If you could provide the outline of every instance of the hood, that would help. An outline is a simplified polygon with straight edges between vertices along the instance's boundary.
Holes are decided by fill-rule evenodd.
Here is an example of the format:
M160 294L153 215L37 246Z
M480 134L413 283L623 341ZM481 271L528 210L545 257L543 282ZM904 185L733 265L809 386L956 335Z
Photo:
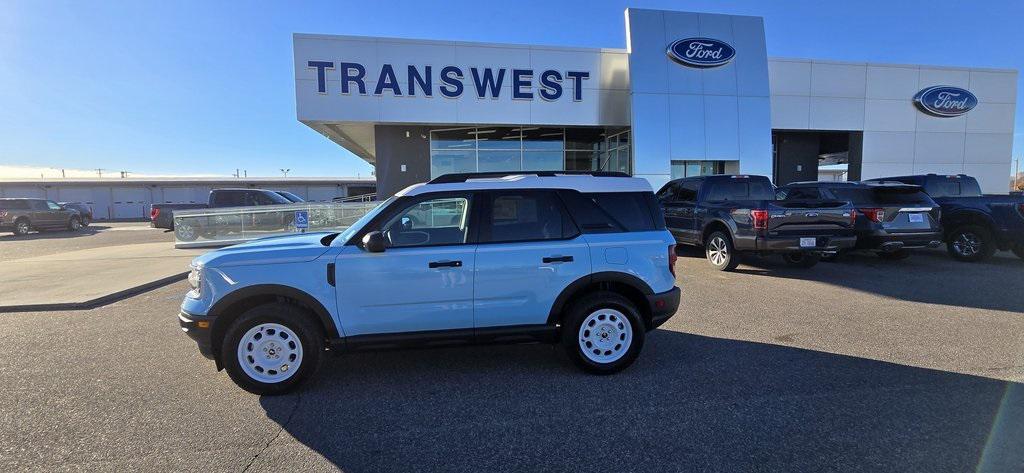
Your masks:
M227 247L203 254L193 260L193 264L215 267L222 267L244 265L290 263L312 261L328 251L331 247L322 245L321 240L331 232L316 232L263 238Z

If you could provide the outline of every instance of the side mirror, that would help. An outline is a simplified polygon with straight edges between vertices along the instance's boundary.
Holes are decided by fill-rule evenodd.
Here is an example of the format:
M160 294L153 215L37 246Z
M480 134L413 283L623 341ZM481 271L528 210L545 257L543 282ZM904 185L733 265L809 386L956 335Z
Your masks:
M386 247L386 241L384 235L379 231L373 231L364 235L362 239L362 246L366 251L376 253L385 251Z

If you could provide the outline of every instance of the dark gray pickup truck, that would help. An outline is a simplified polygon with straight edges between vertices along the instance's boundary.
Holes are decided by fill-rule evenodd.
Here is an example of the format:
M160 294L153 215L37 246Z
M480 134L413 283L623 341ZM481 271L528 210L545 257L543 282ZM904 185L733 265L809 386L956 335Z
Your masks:
M666 219L666 225L680 244L704 247L708 261L719 270L732 270L738 265L741 253L780 254L788 265L802 267L810 267L817 263L823 254L831 254L853 247L856 242L854 227L856 215L850 202L817 199L777 201L775 188L766 176L717 175L687 178L670 181L657 194Z
M239 188L237 189L215 189L210 192L208 204L196 203L174 203L152 204L150 211L151 226L155 228L163 228L176 231L178 238L185 241L195 240L202 228L191 228L175 229L173 213L176 210L184 210L210 208L241 207L293 204L293 201L276 191L260 189ZM274 215L272 216L257 216L251 217L258 219L260 224L279 224L284 227L291 223L283 221L265 222L266 218L276 219L287 218Z

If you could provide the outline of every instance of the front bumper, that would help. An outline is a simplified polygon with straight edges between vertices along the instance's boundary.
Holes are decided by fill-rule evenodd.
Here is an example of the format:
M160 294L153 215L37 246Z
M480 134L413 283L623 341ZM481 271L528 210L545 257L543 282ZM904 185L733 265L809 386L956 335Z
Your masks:
M856 248L878 250L889 252L897 251L903 249L913 249L934 248L941 245L943 238L942 232L937 231L933 232L891 233L884 231L875 231L868 235L860 237Z
M182 330L197 343L200 353L205 357L209 359L214 359L211 341L211 334L215 317L195 315L182 310L179 313L179 323Z
M845 236L780 236L758 237L757 246L758 251L771 252L794 252L798 251L822 253L829 253L852 248L856 245L857 239L856 235L849 235ZM801 246L801 238L815 238L815 246Z
M679 287L674 287L670 290L662 293L647 295L648 308L651 315L651 325L648 330L652 330L662 325L676 313L678 309L680 301L681 291Z

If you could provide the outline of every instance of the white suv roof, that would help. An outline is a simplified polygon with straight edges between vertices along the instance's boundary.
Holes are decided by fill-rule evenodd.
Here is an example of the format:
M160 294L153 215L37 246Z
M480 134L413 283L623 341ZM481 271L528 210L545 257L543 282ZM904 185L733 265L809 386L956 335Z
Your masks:
M604 192L653 192L648 180L628 176L622 173L606 172L567 172L551 171L547 172L492 173L447 174L426 183L414 184L397 193L397 196L414 196L429 192L506 189L570 189L585 193Z

